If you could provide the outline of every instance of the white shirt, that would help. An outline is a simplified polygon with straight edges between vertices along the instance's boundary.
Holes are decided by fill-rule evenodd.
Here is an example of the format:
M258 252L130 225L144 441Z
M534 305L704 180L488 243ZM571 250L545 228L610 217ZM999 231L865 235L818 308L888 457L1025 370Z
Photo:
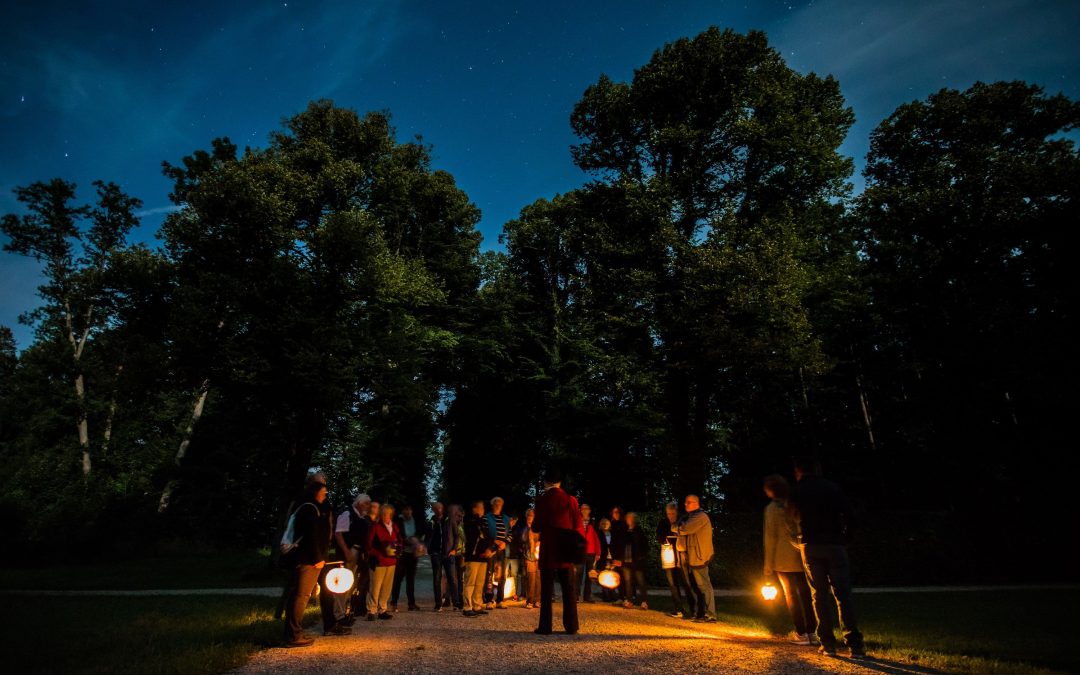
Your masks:
M335 532L338 533L344 533L349 531L350 525L350 514L348 509L338 516L336 523Z

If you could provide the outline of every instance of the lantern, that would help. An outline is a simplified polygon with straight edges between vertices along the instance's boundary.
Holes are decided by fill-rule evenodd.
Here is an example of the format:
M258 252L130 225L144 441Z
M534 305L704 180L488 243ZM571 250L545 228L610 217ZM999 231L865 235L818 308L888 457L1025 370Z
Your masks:
M338 567L328 572L326 576L326 586L329 591L336 594L343 594L350 590L353 586L355 579L354 573L343 567Z
M609 589L616 589L620 584L620 575L612 569L606 569L599 573L598 578L600 585Z
M767 601L771 601L777 598L778 590L771 582L766 582L761 588L761 596Z
M676 558L674 548L670 543L661 544L661 563L663 569L674 569L676 566Z
M515 597L516 593L516 585L514 577L507 577L503 583L503 596L507 598Z

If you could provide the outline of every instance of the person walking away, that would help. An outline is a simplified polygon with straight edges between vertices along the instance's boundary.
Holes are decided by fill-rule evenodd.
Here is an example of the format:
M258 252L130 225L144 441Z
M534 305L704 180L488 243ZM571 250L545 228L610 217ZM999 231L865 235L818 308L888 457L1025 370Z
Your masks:
M433 586L435 603L434 611L438 612L442 611L444 596L443 590L445 566L444 561L453 555L448 553L452 548L452 539L448 538L450 531L444 505L440 502L433 502L432 507L433 516L429 525L426 546L430 559L433 577ZM445 574L445 582L451 582L449 597L456 597L456 575Z
M310 474L305 481L304 495L294 513L294 535L296 563L292 573L285 615L285 642L288 647L301 647L311 645L315 640L301 628L303 615L316 583L324 583L320 595L320 606L325 634L346 634L350 632L348 627L336 625L332 595L326 590L324 580L332 528L332 512L327 503L327 490L323 473Z
M621 548L615 551L614 565L620 569L623 582L622 585L625 589L623 606L630 609L639 603L642 610L648 609L647 600L647 588L645 580L645 571L647 563L647 547L645 535L637 525L637 513L629 512L625 516L626 530L621 540Z
M393 619L393 615L389 611L388 603L392 588L395 569L404 544L403 536L394 519L394 508L387 503L380 508L378 522L372 525L368 538L368 553L373 565L371 575L371 581L367 597L368 621Z
M336 521L334 539L340 557L344 562L344 567L354 573L354 586L349 592L334 595L334 614L339 624L351 626L356 619L358 606L365 602L366 613L366 597L358 595L358 582L360 578L358 567L362 561L366 568L367 556L363 555L366 539L366 523L362 514L366 514L371 498L365 494L360 494L355 498L350 506L340 514Z
M582 526L580 510L576 499L561 488L562 477L558 470L550 468L545 472L544 481L545 492L537 499L531 530L540 534L540 611L539 626L534 632L538 634L550 634L552 630L552 600L554 581L558 576L562 598L562 621L566 633L572 635L577 633L579 628L574 578L574 567L580 554L572 543L575 537L580 537Z
M599 543L600 551L598 565L598 569L603 570L614 566L613 551L613 534L611 528L611 521L607 518L602 518L599 523ZM603 601L611 603L619 602L616 590L601 586L601 596Z
M409 611L418 611L415 595L415 580L419 557L422 553L423 547L419 540L422 535L421 527L414 518L412 507L408 505L404 505L398 518L397 523L404 539L404 547L399 557L395 572L390 602L391 612L398 612L398 601L403 579L405 583Z
M531 526L534 521L535 513L534 509L530 508L525 511L524 522L517 535L517 541L520 548L524 568L525 608L530 609L539 607L540 580L539 567L539 544L540 538L539 534L532 531Z
M465 565L464 581L462 594L463 600L463 615L470 618L488 614L483 608L483 591L489 560L497 548L490 536L484 514L484 501L478 500L472 503L471 515L464 521Z
M673 604L673 610L668 615L677 618L683 618L688 615L693 617L693 599L680 566L680 553L678 545L678 537L672 531L672 527L677 525L679 517L677 502L669 502L665 507L664 512L658 522L655 535L655 542L661 546L666 544L671 546L675 556L675 567L663 569L668 585ZM684 612L684 595L689 604L690 612ZM686 556L683 549L681 558Z
M795 541L794 525L788 515L787 506L790 488L786 479L778 474L765 477L763 489L770 502L765 508L763 520L763 539L764 561L763 574L767 579L775 574L783 590L787 607L795 628L796 636L793 643L808 646L815 644L816 619L814 615L811 594L800 552Z
M510 515L510 542L506 549L506 567L505 578L513 581L514 593L504 600L508 602L521 600L522 595L522 581L521 576L523 571L521 553L516 536L522 525L522 519L514 515Z
M498 548L489 559L486 575L486 583L491 589L491 594L487 599L487 609L504 609L506 550L511 541L511 527L509 517L503 513L504 500L497 496L491 499L491 512L484 516L490 538Z
M834 596L846 645L850 650L852 658L860 659L866 656L863 636L858 627L853 598L847 545L854 531L855 519L850 503L837 485L819 475L816 462L809 458L796 458L795 467L796 485L789 498L789 510L798 527L802 559L809 581L821 652L831 656L836 654L837 644L833 629L830 593Z
M684 501L686 514L677 524L672 526L672 531L678 536L684 537L690 574L691 587L694 593L696 614L693 621L711 623L716 621L715 596L711 582L709 571L709 563L714 555L711 519L701 508L699 496L689 494Z
M590 518L591 508L588 504L583 504L580 508L586 545L582 564L578 566L577 576L582 586L580 600L586 603L593 603L592 594L592 581L600 551L599 537L595 525Z

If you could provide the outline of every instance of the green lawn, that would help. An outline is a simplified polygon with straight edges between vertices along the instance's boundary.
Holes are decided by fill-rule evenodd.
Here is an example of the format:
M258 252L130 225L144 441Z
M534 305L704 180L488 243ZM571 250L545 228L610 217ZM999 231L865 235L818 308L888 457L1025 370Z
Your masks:
M884 660L960 672L989 673L1080 672L1080 655L1073 646L1076 632L1074 605L1080 601L1080 590L1040 590L1026 591L1004 590L990 592L903 593L857 594L855 600L869 653ZM781 602L767 603L759 598L717 598L717 607L721 619L739 626L769 630L778 635L791 631L786 608ZM649 598L654 609L667 610L671 606L668 598Z
M268 550L241 550L106 561L87 564L53 565L36 568L0 568L0 589L71 590L103 589L108 590L147 589L240 588L279 586L283 584L283 573L270 566Z

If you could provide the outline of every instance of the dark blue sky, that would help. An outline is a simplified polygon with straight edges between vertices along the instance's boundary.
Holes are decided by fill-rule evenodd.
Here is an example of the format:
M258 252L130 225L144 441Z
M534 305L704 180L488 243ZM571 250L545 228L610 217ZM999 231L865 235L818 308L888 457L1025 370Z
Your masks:
M585 88L602 74L625 80L664 43L714 26L764 30L794 69L836 75L858 119L843 149L861 164L870 130L898 105L945 87L965 88L977 80L1023 79L1080 99L1080 2L876 0L774 1L598 2L316 2L309 0L266 2L63 2L0 0L0 214L18 210L12 187L57 176L77 182L81 200L90 201L93 179L113 180L146 203L142 227L134 236L149 242L170 206L159 164L207 146L213 137L227 135L240 145L263 145L269 131L312 99L325 97L360 111L389 108L403 140L420 133L434 148L435 166L450 171L483 212L484 247L496 247L500 227L528 202L579 186L585 178L570 162L569 113ZM0 252L0 323L14 328L20 349L30 344L30 329L17 325L17 315L37 305L38 265L32 260Z

